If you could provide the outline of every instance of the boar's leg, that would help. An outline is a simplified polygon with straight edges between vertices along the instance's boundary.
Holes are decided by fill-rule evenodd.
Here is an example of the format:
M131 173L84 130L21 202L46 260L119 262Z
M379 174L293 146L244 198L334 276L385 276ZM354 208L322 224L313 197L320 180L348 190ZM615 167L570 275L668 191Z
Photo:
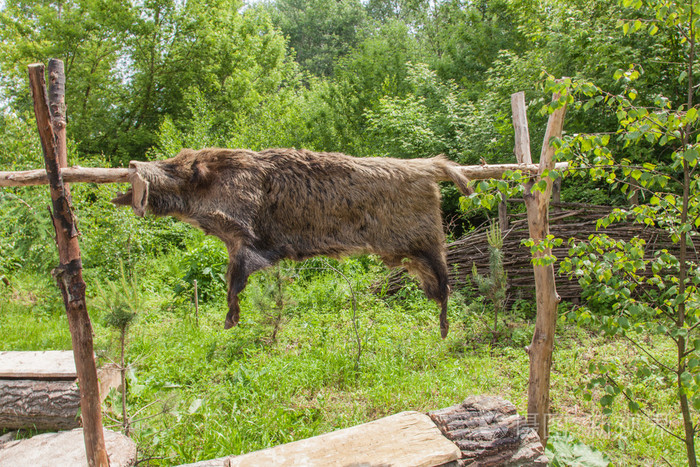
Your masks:
M224 329L229 329L238 324L240 316L240 310L238 298L238 294L244 289L247 282L247 277L242 277L239 270L238 266L235 262L230 260L228 265L227 272L228 289L227 296L228 312L225 319Z
M224 329L229 329L238 324L240 316L240 311L238 295L246 286L248 277L253 273L258 270L272 265L277 256L270 252L260 252L245 246L238 244L227 244L229 258L229 262L227 270L227 280L228 284L227 301L229 309L225 319Z
M411 260L408 264L408 270L418 275L421 281L422 287L427 297L435 301L439 304L441 309L440 316L440 322L441 338L446 338L449 328L449 323L447 317L447 307L449 292L448 273L446 259L440 250L425 250L415 252L410 256Z

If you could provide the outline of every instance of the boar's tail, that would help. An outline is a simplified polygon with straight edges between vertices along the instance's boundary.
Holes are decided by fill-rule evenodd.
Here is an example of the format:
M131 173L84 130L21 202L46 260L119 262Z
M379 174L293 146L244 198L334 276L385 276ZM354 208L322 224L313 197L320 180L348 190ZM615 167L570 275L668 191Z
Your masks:
M470 179L463 175L459 169L459 165L454 162L441 155L431 159L434 161L435 167L439 169L437 181L450 181L454 183L463 194L468 195L474 192L470 185Z

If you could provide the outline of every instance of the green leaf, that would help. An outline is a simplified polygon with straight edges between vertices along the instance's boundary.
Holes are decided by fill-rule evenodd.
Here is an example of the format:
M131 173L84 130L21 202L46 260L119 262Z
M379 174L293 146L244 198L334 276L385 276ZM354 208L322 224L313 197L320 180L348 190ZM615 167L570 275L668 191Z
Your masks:
M624 316L620 316L617 321L621 328L622 327L624 329L629 329L630 323L629 325L629 320Z
M691 163L697 160L698 158L698 152L697 148L693 147L690 148L683 153L683 157L687 162Z

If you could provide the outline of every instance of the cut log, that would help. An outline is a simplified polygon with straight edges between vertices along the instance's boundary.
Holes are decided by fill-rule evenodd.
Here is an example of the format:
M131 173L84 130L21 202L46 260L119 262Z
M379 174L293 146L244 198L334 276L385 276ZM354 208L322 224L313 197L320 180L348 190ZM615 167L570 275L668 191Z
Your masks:
M472 396L459 405L427 413L444 435L461 449L461 458L450 465L457 467L468 466L547 466L548 460L535 429L528 427L526 417L519 416L513 404L499 397L489 396Z
M81 426L78 414L80 406L80 396L78 387L75 379L66 381L18 380L12 380L0 379L0 428L13 429L33 428L41 430L69 429Z
M239 456L222 458L189 465L201 467L207 466L254 467L266 465L283 466L331 467L354 466L433 466L440 465L456 460L461 456L459 448L443 436L428 416L417 412L404 412L361 425Z
M0 446L0 465L5 466L27 467L44 466L87 466L88 464L84 447L82 429L75 430L41 434L28 439L11 441ZM137 450L135 443L123 434L104 429L103 435L111 467L129 467L136 464Z
M0 352L0 429L23 429L62 430L80 427L79 411L80 405L80 395L73 355L72 351L47 351L43 352ZM112 388L117 388L120 384L118 367L108 364L98 370L101 403Z

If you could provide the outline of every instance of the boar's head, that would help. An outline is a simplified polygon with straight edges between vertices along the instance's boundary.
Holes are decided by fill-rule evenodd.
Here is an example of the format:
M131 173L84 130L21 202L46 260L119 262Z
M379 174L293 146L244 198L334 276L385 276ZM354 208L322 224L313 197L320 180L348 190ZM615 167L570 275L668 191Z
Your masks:
M114 198L112 202L117 205L131 206L137 216L143 217L147 210L158 216L173 215L180 217L187 209L187 205L193 192L211 182L212 175L207 166L197 159L197 152L190 150L183 150L175 158L151 162L131 161L129 167L131 169L128 177L132 187L126 192Z

